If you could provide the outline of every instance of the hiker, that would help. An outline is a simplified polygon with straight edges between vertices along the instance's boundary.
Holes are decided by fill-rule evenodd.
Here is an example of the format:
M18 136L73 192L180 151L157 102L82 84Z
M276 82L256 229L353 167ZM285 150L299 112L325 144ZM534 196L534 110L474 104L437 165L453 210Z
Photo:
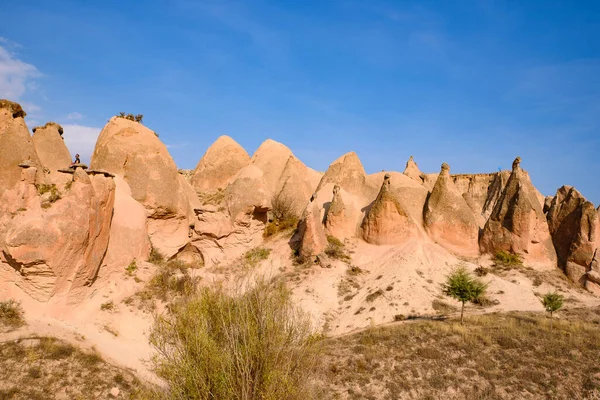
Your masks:
M77 154L75 156L75 161L72 162L71 165L72 166L76 164L81 164L80 156L81 155Z

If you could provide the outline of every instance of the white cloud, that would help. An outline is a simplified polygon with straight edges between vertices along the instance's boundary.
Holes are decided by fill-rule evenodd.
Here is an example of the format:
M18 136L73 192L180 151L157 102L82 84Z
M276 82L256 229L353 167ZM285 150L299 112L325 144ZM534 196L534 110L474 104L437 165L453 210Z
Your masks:
M75 154L80 154L82 162L89 164L98 136L102 128L91 127L74 124L64 124L62 126L64 130L63 137L68 148L73 158Z
M67 119L72 120L78 120L83 118L83 115L77 112L73 112L69 114L68 113Z
M2 98L6 98L10 100L19 100L29 88L35 87L32 80L42 75L36 67L20 60L12 53L4 47L0 46L0 91ZM6 43L5 38L1 43Z

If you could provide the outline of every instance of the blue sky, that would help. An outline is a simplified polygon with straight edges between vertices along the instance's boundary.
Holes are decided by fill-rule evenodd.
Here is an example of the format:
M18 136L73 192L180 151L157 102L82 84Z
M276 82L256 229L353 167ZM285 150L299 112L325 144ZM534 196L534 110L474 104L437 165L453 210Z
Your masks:
M16 7L4 7L0 29L0 95L23 102L30 127L53 119L63 124L70 151L90 155L96 135L109 118L120 111L144 114L144 123L160 134L180 168L193 168L209 145L221 134L229 134L251 153L268 137L286 144L307 165L323 172L332 161L347 151L356 151L369 174L383 169L401 171L411 154L424 172L436 172L442 162L450 163L453 173L490 172L509 167L519 154L535 185L547 196L564 184L573 185L598 206L600 199L600 3L592 1L297 1L110 1L23 1Z

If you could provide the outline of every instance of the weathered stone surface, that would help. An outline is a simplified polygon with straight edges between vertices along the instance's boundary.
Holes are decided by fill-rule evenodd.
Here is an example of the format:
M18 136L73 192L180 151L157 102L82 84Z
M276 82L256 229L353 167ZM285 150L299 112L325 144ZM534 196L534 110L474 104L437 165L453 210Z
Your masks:
M68 295L71 301L78 302L85 295L87 287L93 283L102 264L107 249L112 218L115 191L112 179L99 176L90 178L82 169L75 170L70 190L61 193L61 198L42 208L41 199L34 184L35 168L23 169L23 179L14 189L5 191L0 200L0 268L11 271L15 283L34 298L44 301L56 295Z
M36 152L46 175L46 182L55 184L60 187L64 187L67 182L71 181L71 177L58 172L59 169L68 168L71 163L71 156L62 136L63 129L58 123L50 122L43 126L34 128L32 139Z
M191 203L198 200L186 179L178 173L178 169L166 148L153 131L137 122L113 116L100 133L91 161L91 169L105 171L124 178L130 187L133 198L145 206L148 217L148 231L153 245L166 255L170 257L189 242L190 232L189 226L193 223L194 216Z
M478 255L478 224L473 212L455 185L450 175L450 167L444 163L433 189L425 205L424 212L424 221L427 231L433 239L449 250L462 255L473 256Z
M353 193L364 191L364 187L366 183L366 174L361 162L356 153L350 152L335 160L329 167L322 178L317 188L317 192L328 183L336 184L346 191Z
M372 204L362 224L362 231L363 237L367 242L380 245L389 244L401 244L412 238L419 236L419 229L416 224L390 189L390 176L386 174L378 196Z
M143 261L148 258L151 246L148 237L147 221L145 208L132 197L130 188L125 180L121 176L114 179L115 185L115 190L114 213L110 230L110 237L105 259L103 263L105 267L101 272L102 276L107 276L113 273L122 273L123 269L133 260ZM98 176L104 176L102 173Z
M550 205L547 215L548 224L554 246L556 250L559 265L573 281L577 282L584 286L586 285L587 273L592 270L592 262L600 244L598 214L592 203L588 202L575 188L568 186L559 188Z
M335 185L333 191L333 198L326 212L325 226L328 233L342 241L348 236L348 223L346 217L345 205L342 197L340 185ZM353 232L349 232L351 237Z
M6 100L0 100L0 194L5 190L11 189L21 180L21 169L18 165L25 161L29 160L36 169L37 172L36 183L43 183L43 172L40 161L34 147L33 142L23 118L25 114L20 105Z
M327 246L327 239L323 225L323 213L324 211L316 200L316 196L312 196L304 212L298 225L298 231L297 235L301 238L299 252L302 257L306 259L309 259L323 253Z
M406 164L405 170L404 170L403 174L420 183L424 182L421 178L422 173L418 167L417 163L414 160L412 154Z
M294 156L292 154L288 159L282 172L278 180L276 188L272 196L278 196L290 204L294 213L298 217L302 214L306 201L314 192L321 178L321 174L309 168Z
M213 192L219 189L224 189L231 179L243 168L250 163L250 157L246 151L238 143L228 136L221 136L209 147L197 165L194 171L191 179L191 183L194 189L199 192Z
M265 183L263 171L255 165L251 164L241 170L234 179L232 184L229 185L225 191L225 200L229 214L234 221L239 221L244 219L249 216L255 216L255 219L259 219L265 222L267 218L266 214L270 207L270 194Z
M500 250L521 254L526 260L546 263L554 263L557 259L541 204L537 197L537 193L530 181L528 175L520 168L520 157L514 160L512 172L504 189L483 229L479 244L481 252L494 254Z

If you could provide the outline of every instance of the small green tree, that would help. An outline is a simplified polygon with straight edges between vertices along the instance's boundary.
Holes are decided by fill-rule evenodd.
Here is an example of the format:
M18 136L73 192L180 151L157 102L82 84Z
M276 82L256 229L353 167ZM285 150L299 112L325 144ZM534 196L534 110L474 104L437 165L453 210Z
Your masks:
M564 301L564 297L558 293L554 292L555 293L548 293L543 296L542 302L545 308L550 314L551 321L550 322L550 331L552 331L553 317L553 313L558 310L562 308Z
M476 299L485 294L487 287L487 285L471 275L464 266L460 266L447 276L447 280L442 286L442 290L444 294L462 302L461 313L461 324L463 324L464 307L466 302L474 302Z

